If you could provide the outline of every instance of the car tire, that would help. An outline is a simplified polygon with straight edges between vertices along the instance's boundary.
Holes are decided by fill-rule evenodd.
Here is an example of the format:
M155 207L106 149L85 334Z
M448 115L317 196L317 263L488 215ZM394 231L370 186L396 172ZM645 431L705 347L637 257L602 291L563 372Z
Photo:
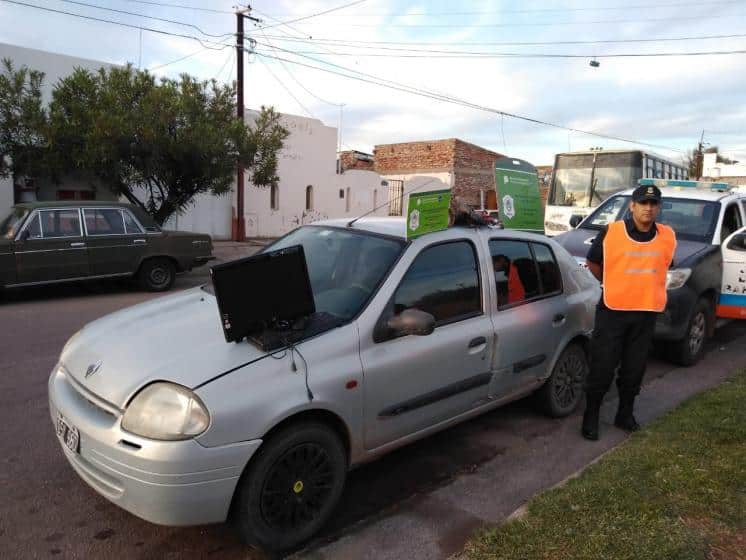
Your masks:
M323 423L311 422L291 425L274 435L264 443L241 477L234 502L233 519L243 540L248 544L276 552L293 549L313 536L327 521L340 499L345 483L348 465L346 450L338 434Z
M685 337L681 340L670 342L667 349L668 360L676 364L687 367L696 364L701 358L703 354L706 338L711 326L713 319L713 311L711 303L706 298L701 298L697 302L687 325Z
M551 417L563 417L569 415L575 410L582 399L584 383L589 371L588 358L583 348L579 344L573 343L565 348L556 362L551 375L535 394L536 402L540 410Z
M175 280L176 270L174 263L169 258L152 258L143 262L140 267L137 277L140 288L147 291L156 292L166 291L171 288Z

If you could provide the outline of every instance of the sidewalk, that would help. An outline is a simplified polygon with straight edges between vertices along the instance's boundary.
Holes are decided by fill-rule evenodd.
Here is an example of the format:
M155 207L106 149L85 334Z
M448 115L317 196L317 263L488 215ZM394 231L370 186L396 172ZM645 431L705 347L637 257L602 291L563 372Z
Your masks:
M253 255L262 249L262 248L275 240L274 238L251 238L244 242L230 241L213 241L213 255L217 258L209 264L213 265Z

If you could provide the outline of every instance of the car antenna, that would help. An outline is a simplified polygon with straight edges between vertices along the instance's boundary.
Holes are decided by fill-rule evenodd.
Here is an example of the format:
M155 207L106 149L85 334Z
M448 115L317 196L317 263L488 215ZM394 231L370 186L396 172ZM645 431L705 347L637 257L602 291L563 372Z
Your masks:
M346 227L351 227L355 222L364 217L389 204L391 200L387 200L386 202L376 207L365 213L354 218L346 224ZM427 185L439 179L435 178L433 178L418 186L406 191L401 194L402 199L406 195Z

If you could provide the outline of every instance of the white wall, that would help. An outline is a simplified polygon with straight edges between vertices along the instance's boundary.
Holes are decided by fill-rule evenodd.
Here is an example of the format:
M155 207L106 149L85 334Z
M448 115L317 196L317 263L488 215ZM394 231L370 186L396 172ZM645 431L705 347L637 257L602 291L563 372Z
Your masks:
M171 216L164 225L164 229L169 229L205 233L217 240L227 240L231 238L233 203L234 192L232 191L221 196L215 196L208 194L203 194L196 196L192 204L183 214Z
M447 189L452 189L454 178L453 173L445 171L446 172L428 172L416 174L399 174L381 175L382 179L389 180L404 180L403 192L405 193L402 205L402 213L405 213L408 205L409 192L415 193Z
M716 179L720 177L742 177L746 176L746 165L741 163L731 164L717 163L717 154L713 153L705 153L703 159L703 177L706 177Z

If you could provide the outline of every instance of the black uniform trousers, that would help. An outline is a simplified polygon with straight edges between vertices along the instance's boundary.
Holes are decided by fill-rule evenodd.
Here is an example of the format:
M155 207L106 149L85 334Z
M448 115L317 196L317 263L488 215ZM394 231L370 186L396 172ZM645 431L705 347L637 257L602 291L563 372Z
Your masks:
M620 365L617 382L620 395L634 398L639 393L646 366L647 357L652 341L657 313L644 311L618 311L599 306L596 311L595 324L591 344L590 372L587 378L585 388L588 395L602 397L608 390L613 379L616 367Z

